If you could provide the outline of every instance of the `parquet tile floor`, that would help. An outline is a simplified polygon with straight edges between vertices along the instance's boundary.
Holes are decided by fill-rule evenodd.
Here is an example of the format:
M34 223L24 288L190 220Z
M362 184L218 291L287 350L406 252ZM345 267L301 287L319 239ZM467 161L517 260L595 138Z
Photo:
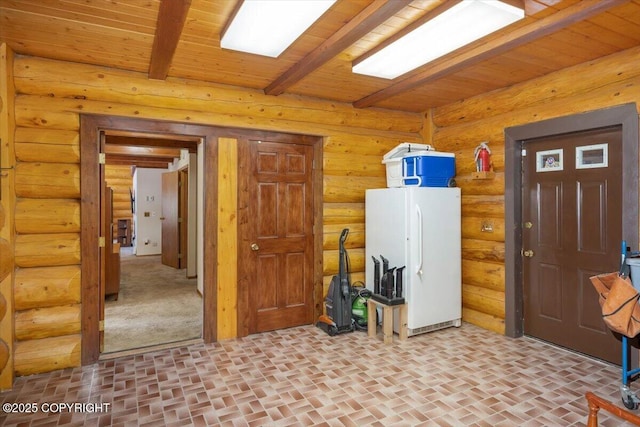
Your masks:
M102 361L94 365L17 378L12 390L0 394L2 405L34 404L39 412L32 414L0 412L0 426L108 425L123 426L409 426L584 426L587 419L585 392L592 391L615 402L620 403L620 368L529 338L512 339L463 323L462 327L447 329L413 337L387 345L360 332L330 337L312 325L253 335L208 345L198 344ZM612 427L626 425L600 411L600 425ZM82 403L70 410L54 405Z

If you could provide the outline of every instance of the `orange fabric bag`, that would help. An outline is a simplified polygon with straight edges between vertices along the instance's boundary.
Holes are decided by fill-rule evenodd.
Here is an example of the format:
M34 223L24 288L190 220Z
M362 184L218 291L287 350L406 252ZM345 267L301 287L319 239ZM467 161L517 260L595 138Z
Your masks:
M615 272L594 276L590 278L592 283L599 295L599 303L601 307L603 319L605 323L612 331L620 333L630 338L634 337L640 333L640 306L638 302L640 294L633 286L631 280L627 277Z

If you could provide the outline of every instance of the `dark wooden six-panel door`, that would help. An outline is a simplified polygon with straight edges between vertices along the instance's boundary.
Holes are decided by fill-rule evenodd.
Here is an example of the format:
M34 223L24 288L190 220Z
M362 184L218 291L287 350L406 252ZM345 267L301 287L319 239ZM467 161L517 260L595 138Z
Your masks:
M526 141L523 145L527 153L523 160L523 265L524 295L524 333L605 360L620 364L621 344L603 323L597 295L589 279L592 275L618 270L621 258L622 222L622 141L620 128L603 129ZM600 165L604 152L606 152L606 166ZM576 148L582 152L582 160L576 158ZM583 168L576 168L576 164L582 164Z
M312 173L313 147L309 145L249 140L250 169L248 179L248 188L251 199L247 205L249 237L246 243L251 248L249 259L239 260L250 276L248 294L249 309L248 332L254 333L313 323L313 208Z

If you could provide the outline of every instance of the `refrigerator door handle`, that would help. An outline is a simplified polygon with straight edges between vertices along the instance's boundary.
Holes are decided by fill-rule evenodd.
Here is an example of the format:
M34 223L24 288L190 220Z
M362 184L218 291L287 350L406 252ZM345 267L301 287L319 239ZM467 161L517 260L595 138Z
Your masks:
M416 273L421 277L423 272L422 270L423 262L423 219L421 210L419 205L416 205L416 210L418 221L418 235L419 239L418 248L418 260L419 262L416 269Z

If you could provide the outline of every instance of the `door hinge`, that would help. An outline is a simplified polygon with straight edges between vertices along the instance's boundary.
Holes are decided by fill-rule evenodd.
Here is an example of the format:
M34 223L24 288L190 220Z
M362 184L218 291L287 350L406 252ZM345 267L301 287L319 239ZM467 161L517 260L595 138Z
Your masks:
M100 248L104 248L106 245L106 240L104 236L100 236L98 241L98 245Z
M104 153L99 153L98 158L99 165L100 164L106 164L106 154Z
M180 252L178 255L178 259L182 259L183 256Z
M99 332L104 332L104 320L100 320L99 323L98 328Z
M183 218L178 218L177 222L180 223L184 222L183 221Z

